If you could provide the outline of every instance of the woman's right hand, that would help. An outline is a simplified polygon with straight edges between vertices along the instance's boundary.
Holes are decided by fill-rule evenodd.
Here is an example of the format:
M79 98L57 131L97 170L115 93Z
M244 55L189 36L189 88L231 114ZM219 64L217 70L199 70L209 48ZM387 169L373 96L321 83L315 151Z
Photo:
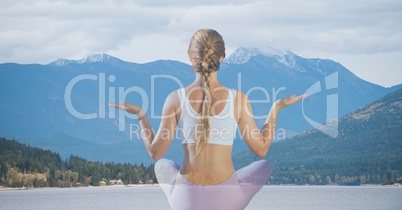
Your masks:
M121 110L125 111L132 114L138 115L139 118L143 117L143 115L141 107L135 105L124 103L126 102L120 101L120 104L114 104L110 102L108 104L109 106L114 107Z

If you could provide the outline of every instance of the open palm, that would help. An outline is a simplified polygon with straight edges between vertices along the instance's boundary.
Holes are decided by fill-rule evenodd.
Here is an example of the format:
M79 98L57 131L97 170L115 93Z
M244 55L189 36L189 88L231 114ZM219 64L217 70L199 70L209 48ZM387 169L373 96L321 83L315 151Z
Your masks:
M293 95L287 98L278 100L276 103L276 104L279 109L281 109L288 106L292 105L297 102L309 96L306 94L298 96Z
M120 104L116 104L109 102L108 105L112 107L114 107L121 110L128 112L132 114L138 115L140 113L141 109L139 106L128 104L122 101L121 100Z

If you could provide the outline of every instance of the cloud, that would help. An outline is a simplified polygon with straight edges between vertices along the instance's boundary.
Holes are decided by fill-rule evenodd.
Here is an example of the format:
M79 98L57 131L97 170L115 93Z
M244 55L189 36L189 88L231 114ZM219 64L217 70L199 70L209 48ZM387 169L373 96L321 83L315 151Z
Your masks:
M0 28L0 62L39 63L48 63L60 57L78 59L90 52L105 52L132 62L145 62L161 59L172 59L187 62L186 52L189 40L195 31L200 28L214 28L224 36L228 55L240 46L251 47L268 46L291 50L305 57L316 57L323 56L327 58L336 57L342 60L345 56L372 55L392 53L397 54L402 52L402 3L398 0L360 0L352 1L338 0L324 1L318 0L296 1L287 0L281 1L268 0L264 1L211 1L181 1L177 0L167 1L98 0L86 1L30 1L19 2L5 0L0 7L0 17L2 21ZM392 66L393 71L400 67Z

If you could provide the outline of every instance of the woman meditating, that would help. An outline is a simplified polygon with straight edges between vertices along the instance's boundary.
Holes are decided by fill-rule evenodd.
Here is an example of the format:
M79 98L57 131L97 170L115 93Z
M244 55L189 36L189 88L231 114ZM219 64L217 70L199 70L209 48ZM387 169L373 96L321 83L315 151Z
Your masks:
M253 197L262 187L266 182L271 172L271 168L267 160L259 160L235 172L232 159L232 147L236 131L238 129L249 148L255 155L262 158L267 154L273 140L276 121L278 113L281 109L307 97L306 95L296 97L294 96L274 102L261 131L257 126L254 120L250 103L246 95L239 90L227 88L218 81L217 76L221 61L225 58L225 46L222 36L214 30L204 29L196 32L192 38L189 46L188 53L196 77L193 83L186 87L174 91L168 95L163 107L161 123L158 132L154 134L146 115L140 107L123 102L116 104L109 103L109 105L128 112L138 116L142 138L151 158L157 161L155 165L155 172L158 182L166 195L172 209L179 210L231 210L244 209ZM184 156L181 165L163 158L173 140L177 128L182 142Z

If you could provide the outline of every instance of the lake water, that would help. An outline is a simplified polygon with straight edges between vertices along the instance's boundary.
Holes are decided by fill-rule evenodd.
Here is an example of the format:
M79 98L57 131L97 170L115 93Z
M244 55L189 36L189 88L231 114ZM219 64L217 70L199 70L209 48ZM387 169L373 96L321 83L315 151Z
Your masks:
M167 200L159 187L155 186L146 186L142 187L97 187L75 188L54 188L27 190L0 191L0 209L4 210L45 209L71 210L88 209L95 209L99 210L108 209L129 210L127 209L144 210L163 210L170 209ZM264 186L260 192L255 196L246 209L248 210L285 209L307 209L305 210L318 209L322 210L331 209L394 210L402 210L402 187L386 186L375 186L371 187L365 186L348 187L340 186Z

